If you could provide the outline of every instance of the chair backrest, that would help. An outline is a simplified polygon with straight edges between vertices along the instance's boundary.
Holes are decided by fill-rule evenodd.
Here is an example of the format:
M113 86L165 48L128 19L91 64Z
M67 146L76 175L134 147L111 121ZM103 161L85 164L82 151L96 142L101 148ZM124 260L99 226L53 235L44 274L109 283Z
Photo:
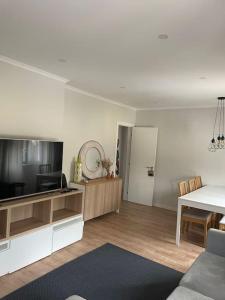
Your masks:
M193 178L188 181L189 183L189 188L190 192L194 191L198 188L196 188L195 178Z
M202 187L202 183L201 176L197 176L196 175L195 180L196 189L198 189Z
M188 193L189 191L188 187L188 183L186 181L182 181L178 183L179 192L179 196L182 196Z

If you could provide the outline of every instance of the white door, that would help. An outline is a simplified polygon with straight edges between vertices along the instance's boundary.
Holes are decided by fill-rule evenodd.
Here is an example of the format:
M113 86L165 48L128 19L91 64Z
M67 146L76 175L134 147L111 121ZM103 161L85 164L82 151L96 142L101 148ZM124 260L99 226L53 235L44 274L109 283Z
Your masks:
M158 128L142 127L134 127L132 134L131 148L130 171L129 180L128 199L129 201L141 204L152 206L154 185L154 176L149 168L153 168L153 173L155 169L155 162L156 156L157 140Z

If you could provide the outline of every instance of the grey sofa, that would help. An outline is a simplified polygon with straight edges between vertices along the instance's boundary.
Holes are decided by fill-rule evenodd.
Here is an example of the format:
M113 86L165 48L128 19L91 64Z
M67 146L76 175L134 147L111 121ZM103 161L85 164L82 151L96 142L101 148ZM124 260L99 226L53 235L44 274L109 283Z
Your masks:
M210 229L209 231L207 244L206 251L201 254L193 264L186 274L184 275L179 284L179 285L167 299L168 300L225 300L225 232L214 229Z

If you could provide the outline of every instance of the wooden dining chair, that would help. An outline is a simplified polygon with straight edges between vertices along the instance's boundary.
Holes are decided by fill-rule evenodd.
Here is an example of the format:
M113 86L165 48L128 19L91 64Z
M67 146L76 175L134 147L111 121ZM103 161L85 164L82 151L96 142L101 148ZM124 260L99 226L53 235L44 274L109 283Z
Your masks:
M189 187L189 191L192 192L196 190L197 189L196 186L195 178L193 178L188 181Z
M193 208L185 210L184 210L182 214L182 220L183 222L187 222L189 224L198 224L203 226L203 233L204 241L204 245L206 245L208 230L212 225L212 213L207 211ZM188 225L187 230L189 227Z
M186 181L182 181L178 183L179 195L180 196L186 195L189 191L188 182ZM181 219L182 228L182 232L184 232L186 227L188 227L188 223L186 223ZM183 211L183 210L189 208L185 206L182 206L182 213Z
M182 181L178 183L179 193L180 196L182 196L188 193L189 191L188 187L188 183L186 181Z
M189 229L189 224L199 224L203 226L204 245L206 244L208 231L209 227L211 227L212 223L212 213L210 212L194 208L184 207L182 207L181 221L182 227L182 231L183 233L188 231ZM193 179L189 180L187 184L186 180L179 183L178 184L180 196L182 196L186 194L190 191L190 192L196 190L195 179L194 177Z
M212 227L215 228L219 226L217 226L218 222L218 221L220 217L217 213L212 213ZM198 189L202 187L202 183L201 176L196 176L195 179L195 188ZM192 184L193 186L193 183Z
M201 176L196 176L195 179L195 183L196 189L198 189L202 187L202 183Z

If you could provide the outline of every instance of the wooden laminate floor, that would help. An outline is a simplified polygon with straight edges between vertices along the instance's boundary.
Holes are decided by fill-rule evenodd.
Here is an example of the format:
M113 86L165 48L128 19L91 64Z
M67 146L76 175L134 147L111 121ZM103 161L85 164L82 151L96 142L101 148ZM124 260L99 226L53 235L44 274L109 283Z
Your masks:
M181 241L181 246L178 248L175 244L176 212L154 207L148 207L127 202L123 202L121 209L120 214L112 213L87 222L85 224L83 241L78 242L59 251L44 259L18 271L12 274L7 275L0 278L0 298L7 294L69 261L98 247L108 242L162 264L183 272L187 270L196 258L204 249L187 241Z

